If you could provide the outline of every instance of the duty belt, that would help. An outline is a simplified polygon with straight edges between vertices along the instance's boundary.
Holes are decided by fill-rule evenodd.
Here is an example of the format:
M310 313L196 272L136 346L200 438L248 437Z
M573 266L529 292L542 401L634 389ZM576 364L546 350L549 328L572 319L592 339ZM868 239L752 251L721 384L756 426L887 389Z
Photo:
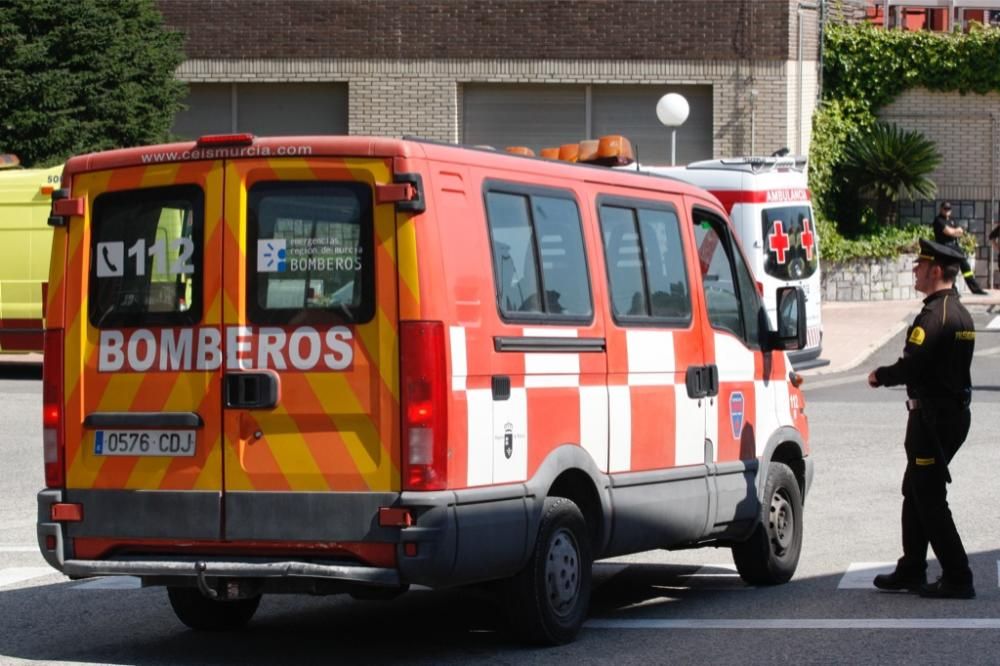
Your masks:
M909 399L905 401L905 406L908 411L913 411L923 409L936 409L940 410L957 409L965 409L969 407L969 402L962 400L946 399L929 400L917 399Z

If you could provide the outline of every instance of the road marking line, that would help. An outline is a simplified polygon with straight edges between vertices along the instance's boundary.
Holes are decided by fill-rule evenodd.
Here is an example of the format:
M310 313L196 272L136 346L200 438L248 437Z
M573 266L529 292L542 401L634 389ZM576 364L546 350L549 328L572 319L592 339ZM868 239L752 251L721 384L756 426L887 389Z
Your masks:
M38 553L39 550L38 546L0 546L0 552L11 553Z
M139 589L142 587L140 578L132 576L110 576L106 577L100 577L73 585L71 589L78 590L122 590Z
M57 571L50 567L12 567L0 570L0 588L12 585L26 581L58 573Z
M837 630L850 629L870 630L875 629L943 629L947 630L964 629L1000 629L1000 618L846 618L788 619L593 619L586 622L584 626L590 629L633 629L646 630L679 629L711 630L722 629L747 629L752 630L775 629L788 630L833 629Z
M986 329L992 330L995 329L1000 329L1000 316L996 316L987 324Z
M858 563L851 563L842 577L838 585L838 589L875 589L872 581L876 575L891 573L895 568L895 562L860 562Z

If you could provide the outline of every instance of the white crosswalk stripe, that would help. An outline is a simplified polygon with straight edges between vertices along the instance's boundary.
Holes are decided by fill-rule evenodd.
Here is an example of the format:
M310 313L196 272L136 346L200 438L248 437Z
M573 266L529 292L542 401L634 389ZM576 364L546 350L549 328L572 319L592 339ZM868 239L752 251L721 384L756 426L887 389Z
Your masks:
M861 562L859 563L851 563L838 584L838 589L875 589L872 581L876 575L891 573L895 568L895 562L882 562L878 563L868 562Z
M987 324L986 329L991 330L1000 329L1000 316L995 317Z
M0 588L4 588L38 578L54 575L61 575L51 567L11 567L0 570Z

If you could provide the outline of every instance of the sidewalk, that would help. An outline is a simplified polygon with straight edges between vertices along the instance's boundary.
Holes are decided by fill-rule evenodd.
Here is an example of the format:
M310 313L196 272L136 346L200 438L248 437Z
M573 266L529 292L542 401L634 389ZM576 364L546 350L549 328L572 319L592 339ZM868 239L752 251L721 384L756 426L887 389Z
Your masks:
M823 348L820 358L830 361L829 365L804 370L800 373L805 376L819 376L851 370L863 364L867 358L899 332L909 326L922 304L922 297L904 301L825 302L822 306ZM989 290L985 296L972 295L967 292L961 294L962 303L971 309L1000 308L1000 290Z

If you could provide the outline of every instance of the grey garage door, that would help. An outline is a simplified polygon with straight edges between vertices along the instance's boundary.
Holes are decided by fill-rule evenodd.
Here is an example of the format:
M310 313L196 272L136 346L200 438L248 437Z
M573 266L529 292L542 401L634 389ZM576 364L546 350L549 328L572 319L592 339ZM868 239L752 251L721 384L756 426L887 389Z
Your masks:
M659 123L655 113L656 102L662 95L672 92L683 94L691 107L689 119L677 131L677 162L681 164L713 157L712 138L713 107L711 86L618 85L468 84L463 87L463 143L492 145L499 148L512 145L528 146L537 152L542 148L610 134L622 134L630 139L637 151L640 161L649 165L670 164L670 130Z
M347 84L337 83L189 83L190 94L184 103L189 107L177 115L172 130L178 137L191 139L205 134L237 132L249 132L259 136L280 135L348 134L348 111Z

